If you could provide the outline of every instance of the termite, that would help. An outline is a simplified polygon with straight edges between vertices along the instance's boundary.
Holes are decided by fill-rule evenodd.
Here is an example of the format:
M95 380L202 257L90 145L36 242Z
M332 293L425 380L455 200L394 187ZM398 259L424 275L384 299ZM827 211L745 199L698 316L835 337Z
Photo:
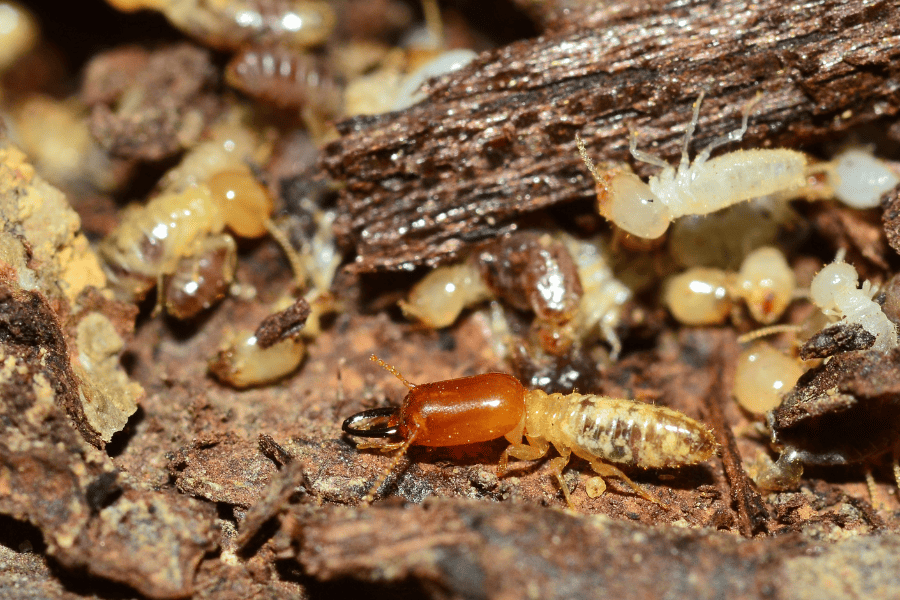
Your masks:
M321 45L333 32L337 19L333 9L328 2L309 0L239 0L233 1L205 0L111 0L111 4L121 11L130 12L142 9L149 9L159 11L177 28L187 34L197 38L207 45L220 49L236 49L250 42L269 44L278 43L294 47L305 48Z
M735 300L744 300L752 317L759 323L770 324L779 319L795 296L796 280L794 273L781 251L775 247L767 246L752 251L743 261L739 271L734 273L710 267L693 267L668 279L665 289L664 301L672 314L680 323L691 325L722 324L733 311Z
M879 289L867 280L858 288L858 273L852 265L843 261L843 251L834 261L826 266L814 277L810 287L810 298L826 315L840 317L843 323L861 325L864 330L875 336L875 342L871 349L883 353L898 346L898 338L896 326L888 317L877 302L873 299Z
M489 441L503 436L510 443L501 456L497 472L506 474L509 457L534 461L545 456L552 445L560 455L549 462L569 507L574 509L569 489L561 475L573 454L587 461L596 475L588 480L585 487L588 497L599 497L606 489L605 477L619 477L638 495L653 502L659 502L654 496L642 489L612 463L643 468L667 468L697 464L710 458L718 450L714 435L707 426L673 409L629 400L582 394L548 394L539 390L526 390L516 377L501 373L491 373L418 385L410 383L396 369L373 355L371 359L390 372L410 390L399 408L375 408L358 413L344 420L342 428L345 433L362 438L381 438L389 441L361 443L358 447L398 452L392 463L367 494L365 501L371 502L378 489L411 445L432 446L450 446Z
M803 153L787 149L764 150L760 149L734 151L709 159L711 152L716 148L727 143L740 141L747 130L750 110L759 98L754 98L744 107L741 127L725 136L715 139L690 162L688 148L699 118L699 110L704 96L702 92L693 106L693 115L685 133L680 164L677 169L659 158L637 149L636 133L632 133L629 150L636 160L661 167L662 171L644 183L636 174L616 168L601 175L588 155L583 140L576 135L576 141L581 157L595 180L599 213L627 232L640 238L654 239L663 235L672 220L685 215L710 213L743 201L796 189L806 185L807 159Z

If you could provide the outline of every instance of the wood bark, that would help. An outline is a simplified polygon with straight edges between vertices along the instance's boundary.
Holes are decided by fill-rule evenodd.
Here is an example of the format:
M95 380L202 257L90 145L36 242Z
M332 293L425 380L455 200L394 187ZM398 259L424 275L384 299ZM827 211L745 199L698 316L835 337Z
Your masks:
M900 102L900 6L893 1L857 2L822 0L800 3L693 0L686 2L617 3L587 14L572 12L576 19L536 39L519 42L482 54L465 68L428 83L428 99L404 111L350 119L338 125L341 137L326 148L321 163L333 177L343 182L337 228L343 243L356 248L358 271L410 269L421 264L435 265L453 259L472 244L514 229L524 215L562 203L592 198L594 185L575 148L575 135L580 133L598 163L629 163L628 132L639 133L639 147L672 162L678 158L693 102L706 91L693 148L738 128L742 106L758 93L762 94L741 147L798 147L835 138L854 127L896 115ZM657 169L637 162L634 169L645 177Z

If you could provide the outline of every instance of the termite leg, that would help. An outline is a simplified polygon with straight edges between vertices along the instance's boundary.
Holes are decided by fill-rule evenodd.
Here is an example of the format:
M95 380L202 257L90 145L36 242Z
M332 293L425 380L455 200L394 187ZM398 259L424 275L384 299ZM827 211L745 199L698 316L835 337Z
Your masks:
M679 168L679 172L688 169L690 165L689 150L689 146L699 120L699 110L706 92L702 90L697 100L693 103L692 112L692 118L686 129L684 137L681 158Z
M762 94L758 94L753 98L747 102L742 110L743 115L742 119L742 123L740 128L714 140L696 156L695 163L701 163L706 161L714 149L727 143L740 141L747 130L749 118L753 107L759 102ZM702 93L698 103L703 98ZM695 111L695 119L697 114Z
M865 479L870 498L870 501L873 507L877 508L884 508L884 505L880 502L876 503L877 493L876 483L874 477L870 468L865 468Z
M536 460L545 456L549 449L549 442L541 438L533 438L526 435L527 444L518 443L514 443L507 447L501 456L498 467L498 471L501 477L506 473L508 466L508 460L510 456L522 460ZM521 433L519 438L521 440Z
M656 497L642 489L617 467L602 462L598 459L594 457L586 458L592 469L597 475L597 477L591 477L584 486L589 497L594 498L598 497L604 493L607 487L603 477L616 477L623 481L638 495L657 504L661 503Z
M895 478L895 482L897 486L898 494L900 494L900 459L899 461L896 451L892 462L893 472Z
M561 456L554 458L549 461L549 465L554 474L563 493L567 505L571 510L575 511L576 509L572 501L568 487L562 475L563 470L570 460L570 450L566 449L564 451L560 451Z
M299 254L294 248L286 235L270 218L265 218L264 227L280 247L288 259L290 265L294 276L295 286L299 289L303 289L306 285L308 277L308 273Z
M395 469L397 465L406 454L409 447L413 442L416 436L416 432L413 432L408 439L403 442L396 445L396 454L391 462L370 488L363 500L362 504L367 505L371 504L375 498L379 489L384 483L388 477ZM381 448L393 449L395 444L382 445Z
M646 152L637 149L637 132L632 132L630 138L629 150L633 157L637 160L665 169L671 166L661 159Z

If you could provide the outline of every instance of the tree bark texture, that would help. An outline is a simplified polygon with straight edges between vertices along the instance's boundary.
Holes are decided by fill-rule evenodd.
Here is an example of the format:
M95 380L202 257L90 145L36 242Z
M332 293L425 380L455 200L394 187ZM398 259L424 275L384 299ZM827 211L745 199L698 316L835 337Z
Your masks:
M342 136L326 148L321 163L333 177L343 182L337 228L343 243L356 248L355 270L396 270L444 263L463 253L467 246L516 228L522 216L554 205L593 197L593 182L576 151L575 136L580 134L599 165L629 162L643 176L657 169L629 159L628 132L637 131L639 147L670 161L677 160L693 102L706 91L693 148L738 128L743 105L760 92L742 147L799 147L835 138L855 127L897 114L900 103L900 5L890 1L858 2L823 0L800 3L693 0L685 2L618 3L589 12L572 10L567 26L557 20L545 35L484 53L467 66L427 84L428 99L402 112L352 118L337 125Z

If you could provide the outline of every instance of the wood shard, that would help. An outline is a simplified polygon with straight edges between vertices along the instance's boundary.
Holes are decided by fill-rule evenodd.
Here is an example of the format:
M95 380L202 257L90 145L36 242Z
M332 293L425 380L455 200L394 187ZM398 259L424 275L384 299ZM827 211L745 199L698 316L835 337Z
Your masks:
M638 11L606 7L569 27L481 54L468 66L430 82L425 89L429 99L402 112L357 117L337 124L342 137L325 148L321 166L344 184L336 229L343 244L357 248L356 270L365 271L408 269L421 264L434 265L449 261L469 245L515 229L515 220L525 213L593 196L593 184L576 151L575 135L580 133L597 163L628 161L628 132L639 132L639 146L671 161L678 156L692 103L706 90L695 147L737 128L742 106L758 92L763 93L742 143L747 147L792 146L835 137L836 133L897 113L900 95L894 84L900 77L900 43L900 5L885 1L867 4L823 0L804 6L804 19L797 22L794 6L771 0L748 4L737 0L713 3L707 0L683 4L653 3ZM648 176L655 168L637 164L638 173Z

